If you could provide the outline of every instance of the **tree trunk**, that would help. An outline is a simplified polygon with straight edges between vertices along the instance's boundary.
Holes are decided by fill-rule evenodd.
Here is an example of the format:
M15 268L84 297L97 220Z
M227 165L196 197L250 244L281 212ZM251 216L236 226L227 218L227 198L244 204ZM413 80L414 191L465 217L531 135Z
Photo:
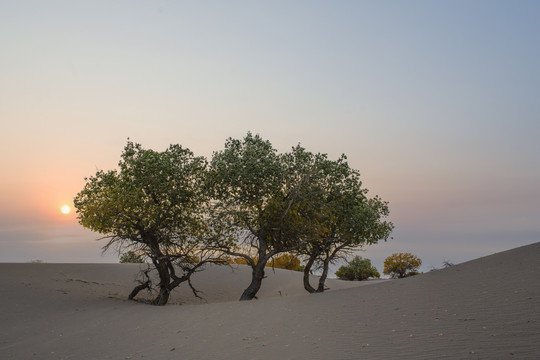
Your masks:
M158 295L152 302L155 305L162 306L167 304L170 294L170 291L168 287L160 287L160 291Z
M266 263L263 261L259 261L257 265L252 268L252 280L249 286L244 291L239 301L250 300L257 297L256 295L260 288L264 277L264 270Z
M170 293L170 287L169 289L170 281L170 275L168 267L168 259L163 260L157 260L153 261L155 267L158 272L160 280L159 287L159 292L158 296L151 302L155 305L165 305L168 301Z
M310 279L309 281L311 269L314 263L316 258L315 256L311 256L308 261L304 269L303 280L304 288L310 293L314 293L318 291L310 285Z
M151 286L151 282L150 278L148 274L150 271L150 267L148 267L148 269L144 271L141 270L141 273L144 274L144 278L146 278L146 281L144 282L141 281L139 285L134 288L128 297L129 300L133 300L141 290L150 288Z
M142 290L150 287L150 280L147 280L147 281L135 287L132 291L128 297L129 300L133 300L138 293Z
M327 277L329 268L329 264L330 260L328 256L324 261L323 264L323 271L320 278L319 277L319 282L318 286L317 291L321 293L325 291L325 281Z

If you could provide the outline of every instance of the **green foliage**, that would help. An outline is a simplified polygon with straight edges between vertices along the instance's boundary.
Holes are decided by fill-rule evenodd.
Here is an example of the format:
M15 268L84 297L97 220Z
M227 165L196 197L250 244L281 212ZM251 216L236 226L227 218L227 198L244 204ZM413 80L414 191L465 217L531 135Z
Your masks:
M176 275L171 265L176 265L184 271L190 271L209 261L244 263L253 268L253 280L242 299L252 299L260 287L266 265L299 269L300 262L296 255L308 260L304 268L308 275L314 265L324 269L318 289L323 289L329 264L341 253L388 238L394 225L385 219L389 215L388 204L376 196L369 198L357 170L351 169L344 155L334 161L328 159L326 154L314 154L297 145L286 154L278 154L269 141L249 133L242 139L227 138L224 150L214 153L209 167L204 158L194 156L192 152L176 144L161 152L147 150L129 141L125 147L117 170L98 171L95 176L86 179L86 184L74 199L79 221L85 227L102 234L109 240L104 249L114 246L121 254L130 251L147 255L160 274L160 286L176 286L177 279L187 279ZM224 254L231 257L225 261Z
M377 197L367 198L367 189L363 188L358 171L350 168L344 155L334 161L328 159L326 154L313 154L299 145L286 154L278 154L268 141L248 133L243 140L228 139L224 150L214 154L210 167L209 183L216 199L212 217L221 229L220 234L235 234L239 240L232 246L220 246L232 256L241 256L244 262L253 267L260 263L265 263L276 254L293 251L308 260L304 270L308 275L314 265L323 269L319 289L324 290L324 284L329 264L341 253L349 251L363 245L373 244L388 238L394 225L385 219L389 215L388 204Z
M139 144L128 142L122 154L122 159L119 164L120 170L98 171L95 176L86 179L86 184L82 191L78 193L74 200L78 215L79 222L85 227L105 235L136 242L146 242L153 237L158 243L167 242L179 235L185 240L191 235L197 234L201 227L201 207L206 196L200 189L204 178L206 162L203 157L195 157L191 151L178 145L172 145L163 152L143 149Z
M209 186L215 200L213 214L222 230L222 234L227 232L236 234L248 241L254 238L256 242L264 244L268 251L281 251L288 248L297 228L293 226L295 209L288 196L286 183L290 180L284 176L284 169L282 159L268 140L264 140L259 136L248 133L244 139L240 140L229 138L226 142L224 151L214 153L210 166L209 177Z
M132 251L128 251L125 253L121 255L119 263L144 263L145 261L143 259L141 255L139 255Z
M264 277L264 268L269 260L276 255L296 249L314 231L306 212L311 209L304 200L304 190L309 184L309 178L298 170L303 164L297 157L278 154L269 141L263 139L259 136L249 133L241 140L229 138L226 142L224 150L213 154L209 172L209 187L215 200L211 211L212 229L216 229L215 246L231 256L240 257L254 269L252 283L243 295L241 299L252 299L260 287L260 283ZM222 239L229 240L235 238L234 243L223 243Z
M163 152L143 149L141 145L128 141L121 156L118 170L103 171L99 170L96 175L86 179L85 187L76 195L74 201L80 224L93 231L103 234L109 241L104 247L104 251L113 246L121 253L132 251L136 253L143 253L150 258L159 275L159 294L153 302L163 306L167 301L171 290L184 281L189 280L189 276L206 261L212 261L213 253L208 251L205 234L209 231L204 219L208 196L204 191L204 185L207 164L204 158L194 156L190 150L177 145L172 145ZM130 297L135 296L140 289L150 287L151 279L147 276L144 286L134 289ZM192 259L204 257L204 261L193 264ZM184 275L176 274L175 263Z
M384 263L384 267L383 274L389 275L393 278L402 278L419 274L418 273L418 269L422 263L421 259L414 255L410 253L395 253L385 259Z
M393 228L393 224L385 219L389 216L388 203L383 201L377 196L371 198L367 196L368 190L362 187L359 172L349 166L345 154L336 160L329 160L326 154L312 154L297 145L288 156L297 172L308 180L308 186L302 189L302 200L304 220L311 228L311 233L307 233L307 239L298 250L299 254L308 259L304 270L308 275L313 267L322 268L323 272L317 289L312 288L309 282L309 276L304 276L304 287L311 292L317 292L324 291L324 282L329 266L340 254L349 252L359 247L376 243L381 240L387 240Z
M213 188L215 197L222 201L239 206L243 211L252 208L261 209L269 195L279 193L281 187L282 171L277 152L268 140L264 140L259 136L248 133L245 138L241 140L229 138L226 142L224 150L213 154L210 176L213 181Z
M343 280L366 280L370 278L379 278L380 274L374 266L372 266L370 259L363 259L357 255L352 261L348 262L348 264L340 267L336 273L337 277Z

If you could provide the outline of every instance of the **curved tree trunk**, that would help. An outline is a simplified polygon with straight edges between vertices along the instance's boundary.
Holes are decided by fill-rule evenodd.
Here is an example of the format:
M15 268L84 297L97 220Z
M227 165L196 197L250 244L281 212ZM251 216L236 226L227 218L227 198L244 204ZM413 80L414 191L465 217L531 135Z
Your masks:
M162 306L167 304L170 294L170 291L168 287L160 287L160 290L158 296L151 302L155 305Z
M150 287L150 280L147 280L147 281L135 287L132 291L128 297L129 300L133 300L135 297L141 290L146 289Z
M148 274L150 272L150 268L146 269L148 270L142 271L141 269L141 271L146 279L147 280L143 282L141 281L139 285L134 288L128 297L128 300L133 300L138 293L142 290L145 289L150 288L151 284L151 281Z
M244 291L239 301L250 300L257 297L256 295L260 288L264 277L264 269L266 264L264 261L260 261L259 263L252 268L252 280L250 284Z
M191 275L197 271L195 270L201 266L199 265L186 271L183 276L177 277L172 269L172 265L168 259L166 262L168 270L167 274L163 278L160 274L160 289L158 294L154 300L151 303L159 306L166 305L169 299L171 292L183 282L188 282L189 285L195 297L202 298L198 295L199 291L194 288L191 282ZM148 280L135 287L127 299L132 300L142 289L150 288L151 284L151 281L148 276L148 271L144 271ZM162 281L170 281L166 287L161 284L167 284Z
M206 263L215 261L208 259L199 262L190 267L181 267L183 273L179 278L176 274L174 262L178 257L171 256L162 252L155 237L151 237L141 232L141 236L145 239L145 243L150 248L151 252L150 257L152 261L153 265L159 276L159 290L158 295L150 302L154 305L162 306L167 304L172 291L182 283L187 281L195 297L202 298L197 294L199 293L193 286L190 279L192 275ZM132 291L127 299L133 300L141 290L149 288L153 285L148 273L151 271L150 266L147 270L143 272L147 281L141 282ZM221 261L216 261L216 263L224 263Z
M326 257L323 263L323 271L320 278L319 279L319 283L318 285L317 292L324 292L326 288L325 287L325 281L327 277L329 268L330 257Z
M315 261L316 257L312 256L311 256L305 266L304 270L303 279L303 283L304 287L309 293L313 293L317 292L317 290L311 286L309 278L310 278L310 275L311 269Z
M155 299L151 302L155 305L165 305L168 301L170 293L170 288L169 288L171 277L169 272L168 263L168 259L164 260L157 260L153 261L155 267L158 273L160 279L159 288L159 293Z

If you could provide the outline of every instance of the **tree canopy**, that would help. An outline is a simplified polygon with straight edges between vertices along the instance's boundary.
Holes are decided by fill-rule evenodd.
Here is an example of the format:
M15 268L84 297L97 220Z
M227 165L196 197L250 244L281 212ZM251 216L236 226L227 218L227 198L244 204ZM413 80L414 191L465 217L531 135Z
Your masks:
M204 221L205 207L209 198L200 185L204 182L207 163L204 158L194 156L190 150L177 145L172 145L163 152L143 149L141 145L128 141L121 156L118 170L98 171L95 176L86 179L86 184L74 199L79 221L83 226L101 234L109 240L103 250L113 247L120 252L133 251L138 254L143 254L150 259L159 276L159 292L153 303L163 306L168 300L170 291L184 281L189 281L191 274L206 262L218 260L211 251L207 250L204 241L206 225ZM147 275L139 290L152 287L151 278ZM195 256L199 259L198 263L184 261ZM137 290L131 297L137 295Z
M210 166L209 177L213 196L215 200L213 210L214 228L227 229L220 234L234 234L235 243L224 243L221 238L215 238L215 248L229 255L244 258L246 263L252 267L252 281L241 296L241 300L249 300L255 297L262 283L266 263L275 255L297 249L305 238L303 234L301 190L307 182L307 178L292 176L285 157L278 154L269 141L263 139L259 136L248 133L242 140L228 138L225 144L225 149L214 153Z
M381 240L387 240L394 226L391 222L386 219L389 214L388 204L376 196L371 198L367 196L368 190L362 187L359 171L350 168L345 155L334 161L328 159L324 153L302 157L308 160L309 165L303 166L309 173L310 185L306 190L307 205L313 210L308 213L313 231L299 249L298 253L306 258L307 262L304 271L304 287L309 292L322 292L326 289L324 285L329 269L329 264L334 262L341 257L362 246L374 244ZM317 289L313 288L309 282L309 275L313 268L321 268L322 272Z

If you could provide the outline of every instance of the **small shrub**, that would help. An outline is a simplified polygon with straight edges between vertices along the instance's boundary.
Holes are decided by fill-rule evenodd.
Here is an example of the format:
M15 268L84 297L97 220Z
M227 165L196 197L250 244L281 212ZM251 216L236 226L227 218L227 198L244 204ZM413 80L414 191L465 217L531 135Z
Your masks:
M379 278L380 274L374 266L372 266L370 259L363 259L357 256L346 265L340 267L336 272L337 277L343 280L366 280L370 278Z
M145 262L142 257L143 256L139 255L132 251L129 251L125 253L120 257L120 263L143 263Z
M286 253L268 262L266 265L268 267L280 268L290 270L298 271L300 266L300 261L295 255L289 254Z
M384 267L383 274L389 275L393 278L402 278L419 274L418 273L418 269L422 263L421 259L414 255L410 253L395 253L385 259L384 263Z
M268 267L278 268L297 271L303 271L303 267L300 264L300 260L296 256L291 254L285 253L280 256L269 261L267 263L265 266ZM248 265L248 261L242 257L238 257L234 258L230 258L226 260L228 264L233 264ZM252 258L253 262L257 265L257 258Z
M455 265L451 262L447 260L444 260L443 263L443 267L446 268L454 266Z

